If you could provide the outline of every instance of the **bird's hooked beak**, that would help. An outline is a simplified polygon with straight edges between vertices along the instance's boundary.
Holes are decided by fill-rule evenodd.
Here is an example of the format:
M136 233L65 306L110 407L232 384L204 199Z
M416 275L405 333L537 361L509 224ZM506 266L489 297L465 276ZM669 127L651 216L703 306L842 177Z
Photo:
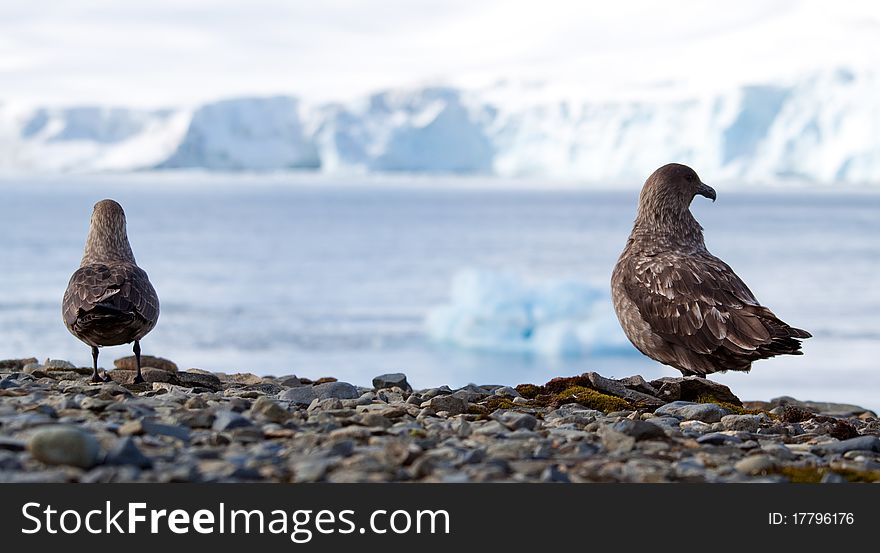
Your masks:
M700 183L697 189L697 194L705 197L710 199L714 202L716 199L716 193L714 189L704 183L700 182Z

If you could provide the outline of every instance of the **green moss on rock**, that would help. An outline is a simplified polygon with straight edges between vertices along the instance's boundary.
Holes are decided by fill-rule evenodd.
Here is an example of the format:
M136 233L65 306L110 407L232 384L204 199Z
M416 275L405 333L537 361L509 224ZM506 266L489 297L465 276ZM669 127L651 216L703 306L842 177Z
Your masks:
M584 386L574 385L554 394L551 405L556 406L571 403L578 403L588 408L597 410L607 413L616 411L633 410L635 407L625 400L618 397L605 394Z
M729 402L723 401L710 394L702 394L695 399L695 403L712 403L716 404L732 413L740 415L750 414L753 415L764 413L764 411L752 409L747 409Z
M543 387L532 384L520 384L515 387L516 391L523 397L527 399L534 399L543 392Z
M558 377L551 380L542 387L544 393L551 394L558 394L572 387L579 387L592 388L592 384L586 374L573 377Z
M531 384L521 384L516 387L517 392L523 397L530 400L530 406L555 408L567 403L579 403L588 408L608 412L631 410L636 409L631 403L619 397L607 394L594 389L588 375L584 374L579 376L554 378L542 386Z
M502 397L491 397L482 404L491 412L497 409L512 409L516 406L511 399Z

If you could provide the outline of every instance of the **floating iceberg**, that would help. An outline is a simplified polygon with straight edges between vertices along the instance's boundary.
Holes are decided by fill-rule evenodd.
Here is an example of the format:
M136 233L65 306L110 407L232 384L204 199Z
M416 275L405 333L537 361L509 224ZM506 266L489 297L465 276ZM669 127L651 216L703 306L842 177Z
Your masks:
M555 357L576 357L623 354L635 352L620 328L606 291L582 282L565 280L531 283L518 275L484 270L463 270L453 277L450 303L433 309L426 318L427 333L434 341L468 349L496 352L537 354Z

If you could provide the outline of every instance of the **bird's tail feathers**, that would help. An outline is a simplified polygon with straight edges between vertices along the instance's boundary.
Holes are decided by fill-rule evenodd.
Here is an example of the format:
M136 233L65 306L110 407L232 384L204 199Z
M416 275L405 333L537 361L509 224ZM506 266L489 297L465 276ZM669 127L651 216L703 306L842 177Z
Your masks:
M800 339L804 339L811 338L812 334L807 331L792 327L788 327L789 331L790 337Z

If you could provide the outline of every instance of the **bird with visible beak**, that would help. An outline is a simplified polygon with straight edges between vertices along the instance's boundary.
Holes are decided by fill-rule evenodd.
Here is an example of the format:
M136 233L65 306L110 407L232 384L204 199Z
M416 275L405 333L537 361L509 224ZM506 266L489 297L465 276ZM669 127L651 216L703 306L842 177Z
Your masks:
M801 340L811 337L808 332L787 325L769 309L761 305L750 290L728 265L707 250L703 236L703 229L690 212L690 204L697 195L716 201L716 191L702 182L694 170L684 165L672 163L657 169L646 181L640 194L638 212L630 236L612 274L612 297L616 313L626 335L638 350L655 360L678 369L685 375L703 375L730 370L749 371L753 361L784 354L801 355Z

